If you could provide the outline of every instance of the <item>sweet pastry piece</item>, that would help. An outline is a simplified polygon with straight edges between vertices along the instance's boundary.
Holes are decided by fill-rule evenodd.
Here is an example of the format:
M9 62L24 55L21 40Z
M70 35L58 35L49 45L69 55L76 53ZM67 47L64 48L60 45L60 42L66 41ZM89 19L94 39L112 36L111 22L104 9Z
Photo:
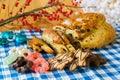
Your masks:
M54 49L56 53L60 53L71 52L75 51L75 49L71 44L67 37L66 37L64 33L57 31L56 31L51 28L47 29L43 32L42 39L45 41Z
M37 52L41 52L43 50L48 53L53 53L54 52L51 47L48 46L43 40L38 38L34 36L33 35L32 40L29 40L27 41L28 47L32 49Z
M42 55L36 52L34 52L32 53L26 57L26 59L33 62L33 64L31 68L29 69L35 72L44 73L48 71L49 69L49 64L42 56Z
M17 70L19 73L22 73L27 71L32 67L33 63L34 62L26 60L24 57L19 57L14 63L10 65L10 68Z
M69 67L69 70L72 71L76 70L78 67L83 67L87 68L90 67L97 68L101 65L106 64L106 60L99 55L100 54L96 54L90 53L92 52L88 49L79 49L74 52L71 52L67 53L69 52L62 54L60 54L60 53L55 56L55 58L53 58L48 61L50 65L50 70L59 69L57 70L62 70L66 67Z
M81 66L82 66L86 67L87 65L86 58L92 54L89 49L81 49L83 50L79 49L77 51L76 49L74 56L78 59L77 62L78 60L78 65Z
M60 54L57 54L55 58L51 59L48 61L50 64L50 70L59 69L57 70L62 70L66 67L68 63L72 62L74 58L73 57L73 53L69 52L71 53L66 53L62 54L58 53Z
M87 64L88 62L87 67L91 67L96 68L101 67L99 66L107 63L107 61L98 54L94 54L90 55L90 56L86 58L86 60Z
M71 21L67 22L69 21L66 22L66 20L62 22L60 22L62 23L58 25L53 27L53 30L60 31L64 33L71 42L71 43L75 43L74 42L80 43L81 47L84 48L100 48L107 44L111 43L115 38L116 34L114 29L111 25L107 23L105 18L104 15L97 13L83 13L85 14L80 14L78 17L73 20L69 19L72 21L70 22ZM47 36L52 36L50 35L49 35Z

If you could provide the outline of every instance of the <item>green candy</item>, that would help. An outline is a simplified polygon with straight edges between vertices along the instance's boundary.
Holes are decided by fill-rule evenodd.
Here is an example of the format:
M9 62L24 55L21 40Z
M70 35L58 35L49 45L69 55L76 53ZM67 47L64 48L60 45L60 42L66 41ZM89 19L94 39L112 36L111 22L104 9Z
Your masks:
M3 64L6 65L12 64L15 60L18 60L16 59L20 56L19 55L18 53L12 53L14 54L10 54L3 60Z

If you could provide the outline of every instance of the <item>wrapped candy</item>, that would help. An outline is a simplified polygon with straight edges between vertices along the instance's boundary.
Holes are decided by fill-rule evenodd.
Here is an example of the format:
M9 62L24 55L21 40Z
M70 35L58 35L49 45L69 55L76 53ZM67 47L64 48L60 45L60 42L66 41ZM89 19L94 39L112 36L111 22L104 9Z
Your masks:
M21 34L15 34L14 32L10 31L4 31L6 32L2 32L0 35L1 39L0 37L0 45L2 45L3 46L8 44L8 42L15 41L17 43L23 43L27 41L27 40L26 36L25 36Z

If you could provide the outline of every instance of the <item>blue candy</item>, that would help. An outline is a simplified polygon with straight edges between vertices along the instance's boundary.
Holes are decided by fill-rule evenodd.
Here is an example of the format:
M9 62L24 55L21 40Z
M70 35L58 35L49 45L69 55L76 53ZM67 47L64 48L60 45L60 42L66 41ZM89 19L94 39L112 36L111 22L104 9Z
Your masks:
M27 41L28 39L27 40L26 36L19 34L17 35L16 36L15 42L16 41L18 43L23 43Z
M27 37L21 34L16 34L11 31L4 31L6 32L2 32L0 35L1 39L0 37L0 45L3 45L1 46L8 44L9 41L15 41L17 43L23 43L27 41L29 39L25 38Z
M5 38L0 38L0 45L3 45L1 46L8 44L8 40Z
M14 33L11 31L4 31L6 32L2 32L1 35L2 38L5 38L9 41L14 41L15 39L15 33Z

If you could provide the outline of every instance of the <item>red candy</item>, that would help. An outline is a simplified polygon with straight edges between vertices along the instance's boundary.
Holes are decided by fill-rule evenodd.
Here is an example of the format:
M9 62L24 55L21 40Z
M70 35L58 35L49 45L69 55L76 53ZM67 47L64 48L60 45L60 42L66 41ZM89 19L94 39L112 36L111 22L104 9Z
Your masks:
M32 53L26 57L26 59L32 61L33 63L32 67L29 69L35 72L44 73L48 71L49 69L49 63L41 56L43 55L38 54L40 53L34 52Z
M29 54L26 58L28 60L33 61L37 59L38 58L42 58L42 55L36 52L33 52Z

